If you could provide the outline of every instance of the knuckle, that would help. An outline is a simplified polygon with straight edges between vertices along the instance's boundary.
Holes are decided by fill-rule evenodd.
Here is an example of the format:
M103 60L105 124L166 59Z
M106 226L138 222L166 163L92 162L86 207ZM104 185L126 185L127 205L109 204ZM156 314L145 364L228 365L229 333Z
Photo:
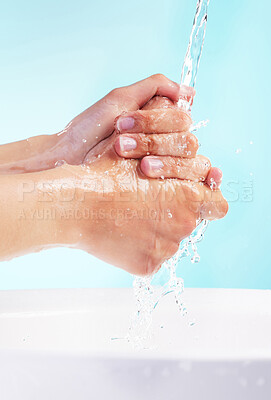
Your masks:
M157 152L157 147L155 137L154 139L153 135L148 135L146 136L147 148L147 152L151 154L153 154Z
M176 165L174 165L174 163L171 157L165 157L163 160L163 166L164 164L163 170L165 171L166 175L166 176L171 175L172 175L172 172L175 171L176 167Z
M190 148L195 150L197 153L199 146L198 138L195 135L191 134L189 134L187 138L187 144Z
M144 153L148 153L149 152L149 148L148 137L145 136L147 135L141 134L138 134L134 135L129 136L133 138L137 141L137 149L141 151L140 152Z
M170 157L169 162L169 163L171 170L175 172L179 175L182 173L184 165L185 165L185 160L180 157Z
M168 77L167 79L166 76L160 73L158 73L151 76L151 78L155 80L164 81L168 81Z
M110 98L116 99L114 98L116 98L122 93L123 89L121 88L115 88L109 92L107 96Z
M207 169L211 168L211 163L210 159L202 155L199 155L198 158L201 164Z

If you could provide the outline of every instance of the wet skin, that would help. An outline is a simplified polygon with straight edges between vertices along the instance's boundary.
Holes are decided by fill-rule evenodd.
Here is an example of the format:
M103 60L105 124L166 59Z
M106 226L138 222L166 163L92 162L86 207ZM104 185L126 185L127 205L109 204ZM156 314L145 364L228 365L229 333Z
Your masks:
M226 214L228 206L218 187L222 178L221 171L213 167L206 157L196 155L198 144L196 137L188 132L191 121L190 115L177 108L175 104L181 94L178 85L159 75L125 88L117 89L74 119L61 134L34 138L27 142L16 142L12 148L1 146L1 172L12 176L1 176L0 185L5 192L1 199L2 229L1 258L5 259L49 247L62 246L82 249L112 264L135 274L143 275L152 273L159 268L164 261L176 252L180 241L191 233L199 220L205 218L211 220L221 218ZM184 97L191 97L195 94L188 88L182 88ZM66 160L64 165L54 168L57 160ZM43 215L46 210L49 217L37 218L38 212ZM215 190L209 189L212 183L216 184ZM6 155L13 151L13 160Z

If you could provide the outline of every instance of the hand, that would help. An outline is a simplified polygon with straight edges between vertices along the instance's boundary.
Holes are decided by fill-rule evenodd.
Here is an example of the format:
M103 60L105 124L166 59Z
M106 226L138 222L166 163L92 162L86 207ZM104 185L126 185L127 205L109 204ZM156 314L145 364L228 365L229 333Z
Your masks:
M103 151L108 145L108 140L111 144L114 140L114 148L118 155L125 158L131 158L142 159L140 164L141 170L145 175L151 178L169 178L192 179L200 181L204 181L214 189L219 187L222 181L222 173L220 169L211 167L211 163L206 157L196 154L198 149L198 138L188 131L192 122L190 114L178 107L174 102L169 99L164 97L157 96L153 98L140 110L132 112L124 112L115 119L115 130L113 138L104 141L90 151L85 158L84 162L90 162L96 159L97 155ZM179 90L179 97L191 103L192 104L195 93L194 89L182 85ZM197 176L193 175L197 171ZM205 173L201 174L205 169Z
M87 214L90 209L91 218L80 218L75 226L67 221L67 226L64 231L76 232L76 247L82 249L107 262L138 275L150 274L156 271L166 259L170 258L177 251L180 241L191 234L200 219L212 220L224 217L228 209L227 203L219 190L211 190L207 184L203 183L206 179L210 172L210 165L206 168L205 163L193 164L190 168L182 171L182 179L148 179L142 172L140 166L140 160L132 159L125 159L117 155L114 150L115 134L98 146L96 155L93 151L85 161L86 165L81 167L69 166L63 166L74 176L73 180L81 183L77 197L85 199L72 205L71 215L75 212L79 215Z
M138 275L150 274L157 270L163 262L175 253L181 240L191 233L200 219L214 219L221 218L226 214L228 206L219 189L212 191L205 183L178 179L149 179L141 172L139 160L132 160L119 157L113 149L115 137L109 137L102 152L88 165L73 166L66 164L58 168L30 174L18 174L11 177L2 176L0 180L1 198L0 196L1 237L0 256L2 260L51 247L62 246L82 249L105 261ZM197 181L199 172L194 165L192 173ZM200 170L200 176L207 176L208 170Z
M202 156L196 156L197 139L187 131L192 120L189 115L175 108L171 101L155 97L142 111L138 112L139 117L134 126L123 127L121 123L124 114L116 120L117 130L108 137L103 139L85 155L86 147L76 162L87 164L79 166L65 165L53 170L27 175L15 175L13 180L3 177L3 219L7 221L2 226L2 246L0 253L2 259L49 247L60 245L83 249L106 261L136 274L150 274L159 268L163 261L175 253L181 240L192 232L198 220L222 218L227 213L228 205L219 190L211 190L209 186L211 182L220 183L222 176L220 170L211 167L209 160ZM69 148L68 143L80 146L80 135L84 130L79 121L87 122L89 118L78 118L73 135L68 129L59 136L63 140L61 150L63 155ZM138 153L123 154L119 135L127 133L132 136L137 130L140 135L129 137L139 142ZM14 197L14 193L21 193L17 186L24 187L24 183L30 184L29 200L19 204ZM54 218L43 221L32 217L36 211L43 212L54 211ZM45 205L36 200L40 193L40 187L45 187L50 202ZM35 157L31 156L24 167L28 172L35 166ZM56 143L55 147L49 151L52 162L60 143ZM33 210L30 214L30 222L24 219L29 210L25 208L31 206ZM170 96L174 102L180 97L178 84L175 97ZM23 216L19 225L16 216L18 209ZM125 157L143 157L142 160L121 158L119 154ZM46 157L40 161L39 168L46 166ZM145 142L155 144L148 147L147 153ZM66 155L72 158L77 152ZM151 119L156 120L155 124L150 124ZM165 179L165 177L174 177L179 179ZM95 114L90 113L96 122ZM157 110L151 110L155 104ZM143 94L143 87L138 91ZM85 211L90 213L85 218ZM13 245L9 245L11 237Z
M95 243L95 239L82 243L82 248L103 259L136 274L147 274L157 270L162 263L176 252L180 241L193 231L198 220L205 219L211 220L224 217L228 209L228 205L218 189L223 176L219 169L211 167L210 161L202 156L196 156L198 145L196 137L187 131L192 121L189 115L176 107L167 99L155 98L144 107L144 111L124 113L116 119L116 131L112 136L102 142L89 152L83 163L90 165L90 170L100 171L96 177L99 182L109 179L110 183L105 187L112 187L107 194L111 200L109 211L106 207L104 220L99 222L110 235L108 243L103 240L101 249L97 243L89 249L89 243ZM137 193L137 200L131 204L129 196L124 202L113 201L114 194L132 195ZM146 217L143 223L138 216L142 213L142 208L148 217L152 212L159 217L155 220ZM180 178L172 180L147 179L142 172L151 178L167 177ZM134 140L133 147L127 138ZM138 190L142 201L138 200ZM110 211L114 217L110 221ZM120 156L134 159L121 159ZM152 160L162 161L163 165ZM129 220L129 212L133 217ZM122 147L128 143L128 148ZM135 160L142 156L142 160Z
M54 135L45 135L29 138L29 139L0 146L0 174L14 174L46 170L59 165L64 162L71 164L80 164L98 150L94 147L100 142L103 148L103 141L106 137L110 136L114 129L114 119L121 113L140 109L150 100L145 107L145 111L154 108L164 108L162 112L158 111L149 114L150 118L158 115L161 132L168 132L173 127L170 118L176 112L172 108L174 103L181 97L191 102L194 95L192 88L182 87L168 79L162 75L158 74L130 86L116 89L71 121L63 131ZM183 136L178 134L179 130L187 130L191 122L191 117L180 111L179 116L180 126L177 126L172 134L157 135L154 131L152 135L141 134L137 136L137 150L127 152L123 150L124 142L119 140L115 145L116 152L124 157L141 157L147 154L179 156L184 157L194 157L197 146L197 138L188 132L183 132ZM158 165L157 159L145 157L141 165L142 170L149 177L162 176L172 176L173 165L170 170L156 168L156 170L150 166ZM217 177L222 176L219 170L209 172ZM167 158L164 162L174 164L176 160ZM156 95L169 97L161 102L161 97L152 97ZM124 134L126 129L122 129L120 124L120 131ZM180 168L176 164L175 172ZM124 139L133 139L126 136ZM148 113L144 115L148 118Z
M158 74L150 77L144 80L123 88L115 89L98 102L76 117L60 132L54 135L45 135L34 137L21 141L0 146L0 173L5 174L14 174L44 170L53 168L58 165L63 161L70 164L78 165L82 163L88 151L92 149L100 142L107 137L111 135L114 129L114 119L120 114L125 111L134 111L142 108L154 95L165 96L169 98L173 101L177 101L179 97L179 85L171 81L162 75Z

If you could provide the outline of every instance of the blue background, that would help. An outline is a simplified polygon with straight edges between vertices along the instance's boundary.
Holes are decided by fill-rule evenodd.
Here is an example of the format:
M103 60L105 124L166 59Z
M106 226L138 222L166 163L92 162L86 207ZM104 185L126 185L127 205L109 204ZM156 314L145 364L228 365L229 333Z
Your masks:
M183 59L186 51L197 0L81 1L16 1L1 3L0 28L1 61L0 66L0 132L2 144L42 133L54 133L61 130L73 117L103 96L113 88L129 84L155 73L160 72L179 82ZM205 45L196 86L197 94L193 111L194 120L210 119L210 125L199 132L202 153L210 157L214 165L221 167L224 173L223 191L230 204L230 211L225 219L211 224L204 240L199 246L201 260L200 264L192 264L187 260L179 265L179 275L184 278L186 286L199 287L271 288L270 237L270 190L269 177L271 170L269 163L270 135L270 33L268 27L271 8L269 0L254 1L250 0L211 0ZM65 249L56 249L22 257L0 265L0 289L64 287L116 287L131 286L131 276L80 251Z

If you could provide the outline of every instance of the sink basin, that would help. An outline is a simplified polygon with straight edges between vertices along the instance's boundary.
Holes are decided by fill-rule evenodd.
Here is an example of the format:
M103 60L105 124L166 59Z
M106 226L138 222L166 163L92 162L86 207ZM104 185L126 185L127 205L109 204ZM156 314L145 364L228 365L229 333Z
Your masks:
M138 400L151 399L155 400L198 399L232 400L253 399L262 400L271 399L271 291L216 289L186 289L183 295L188 311L188 318L182 317L176 306L173 295L164 296L153 314L154 340L150 349L138 350L125 340L111 340L123 337L127 334L130 318L134 311L134 300L132 289L61 289L55 290L0 291L0 400L76 400L95 399Z

